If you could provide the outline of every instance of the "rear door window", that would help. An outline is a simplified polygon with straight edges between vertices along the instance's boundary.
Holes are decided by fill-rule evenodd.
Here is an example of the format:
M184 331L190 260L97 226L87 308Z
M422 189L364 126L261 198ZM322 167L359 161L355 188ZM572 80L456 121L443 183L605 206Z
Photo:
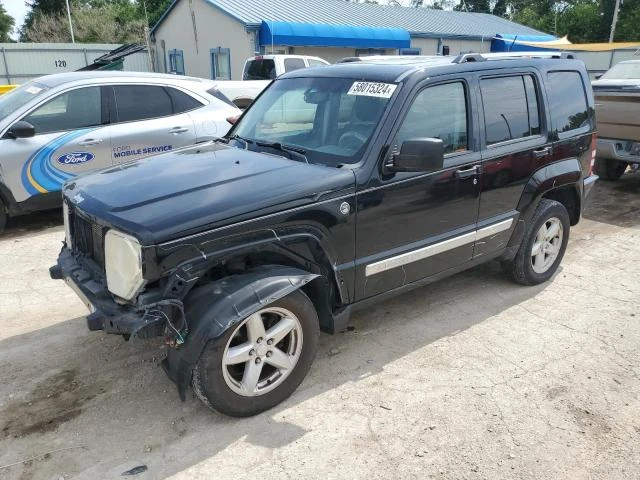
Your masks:
M529 75L518 75L505 77L487 78L481 80L481 92L484 109L486 140L487 145L529 137L540 133L540 123L536 90L533 82L533 78Z
M555 133L560 137L564 137L568 136L567 132L585 127L591 127L591 118L584 86L580 73L576 71L556 71L548 73L548 86L550 105L552 128Z
M274 60L270 59L257 59L246 62L243 74L243 80L268 80L276 78L276 68Z
M173 111L173 106L172 99L168 92L162 86L142 85L118 85L113 87L114 88L118 119L119 122L128 122L161 117L172 115Z
M284 64L285 72L295 71L296 70L305 68L305 64L303 59L297 58L287 58L284 60Z

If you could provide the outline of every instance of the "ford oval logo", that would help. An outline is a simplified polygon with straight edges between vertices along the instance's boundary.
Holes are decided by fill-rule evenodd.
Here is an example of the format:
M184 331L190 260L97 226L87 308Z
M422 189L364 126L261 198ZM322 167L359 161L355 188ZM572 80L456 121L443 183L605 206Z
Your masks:
M94 159L94 154L87 152L70 152L62 155L58 157L57 161L61 164L66 165L70 165L81 164L86 163Z

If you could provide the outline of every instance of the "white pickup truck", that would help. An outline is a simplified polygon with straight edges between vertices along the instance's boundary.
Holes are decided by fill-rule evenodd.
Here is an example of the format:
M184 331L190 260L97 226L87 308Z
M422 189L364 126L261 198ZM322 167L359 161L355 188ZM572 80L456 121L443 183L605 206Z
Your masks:
M274 79L281 74L303 68L329 65L328 62L318 57L295 55L277 54L279 55L264 55L249 57L245 62L241 81L221 80L217 82L217 88L239 108L244 109L248 107L264 88Z

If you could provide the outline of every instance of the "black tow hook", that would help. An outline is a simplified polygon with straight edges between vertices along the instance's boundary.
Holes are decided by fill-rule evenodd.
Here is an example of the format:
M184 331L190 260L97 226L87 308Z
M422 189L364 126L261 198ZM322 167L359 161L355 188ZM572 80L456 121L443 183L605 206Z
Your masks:
M50 267L49 271L50 275L50 278L54 280L59 280L63 279L62 270L59 265L55 265L51 267Z

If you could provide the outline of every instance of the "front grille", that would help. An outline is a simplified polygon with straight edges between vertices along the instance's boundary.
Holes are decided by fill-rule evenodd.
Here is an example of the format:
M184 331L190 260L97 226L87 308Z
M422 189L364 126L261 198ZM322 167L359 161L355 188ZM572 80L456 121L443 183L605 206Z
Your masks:
M100 267L104 268L104 227L92 222L75 211L70 212L70 227L72 239L73 249L88 256L97 263Z

